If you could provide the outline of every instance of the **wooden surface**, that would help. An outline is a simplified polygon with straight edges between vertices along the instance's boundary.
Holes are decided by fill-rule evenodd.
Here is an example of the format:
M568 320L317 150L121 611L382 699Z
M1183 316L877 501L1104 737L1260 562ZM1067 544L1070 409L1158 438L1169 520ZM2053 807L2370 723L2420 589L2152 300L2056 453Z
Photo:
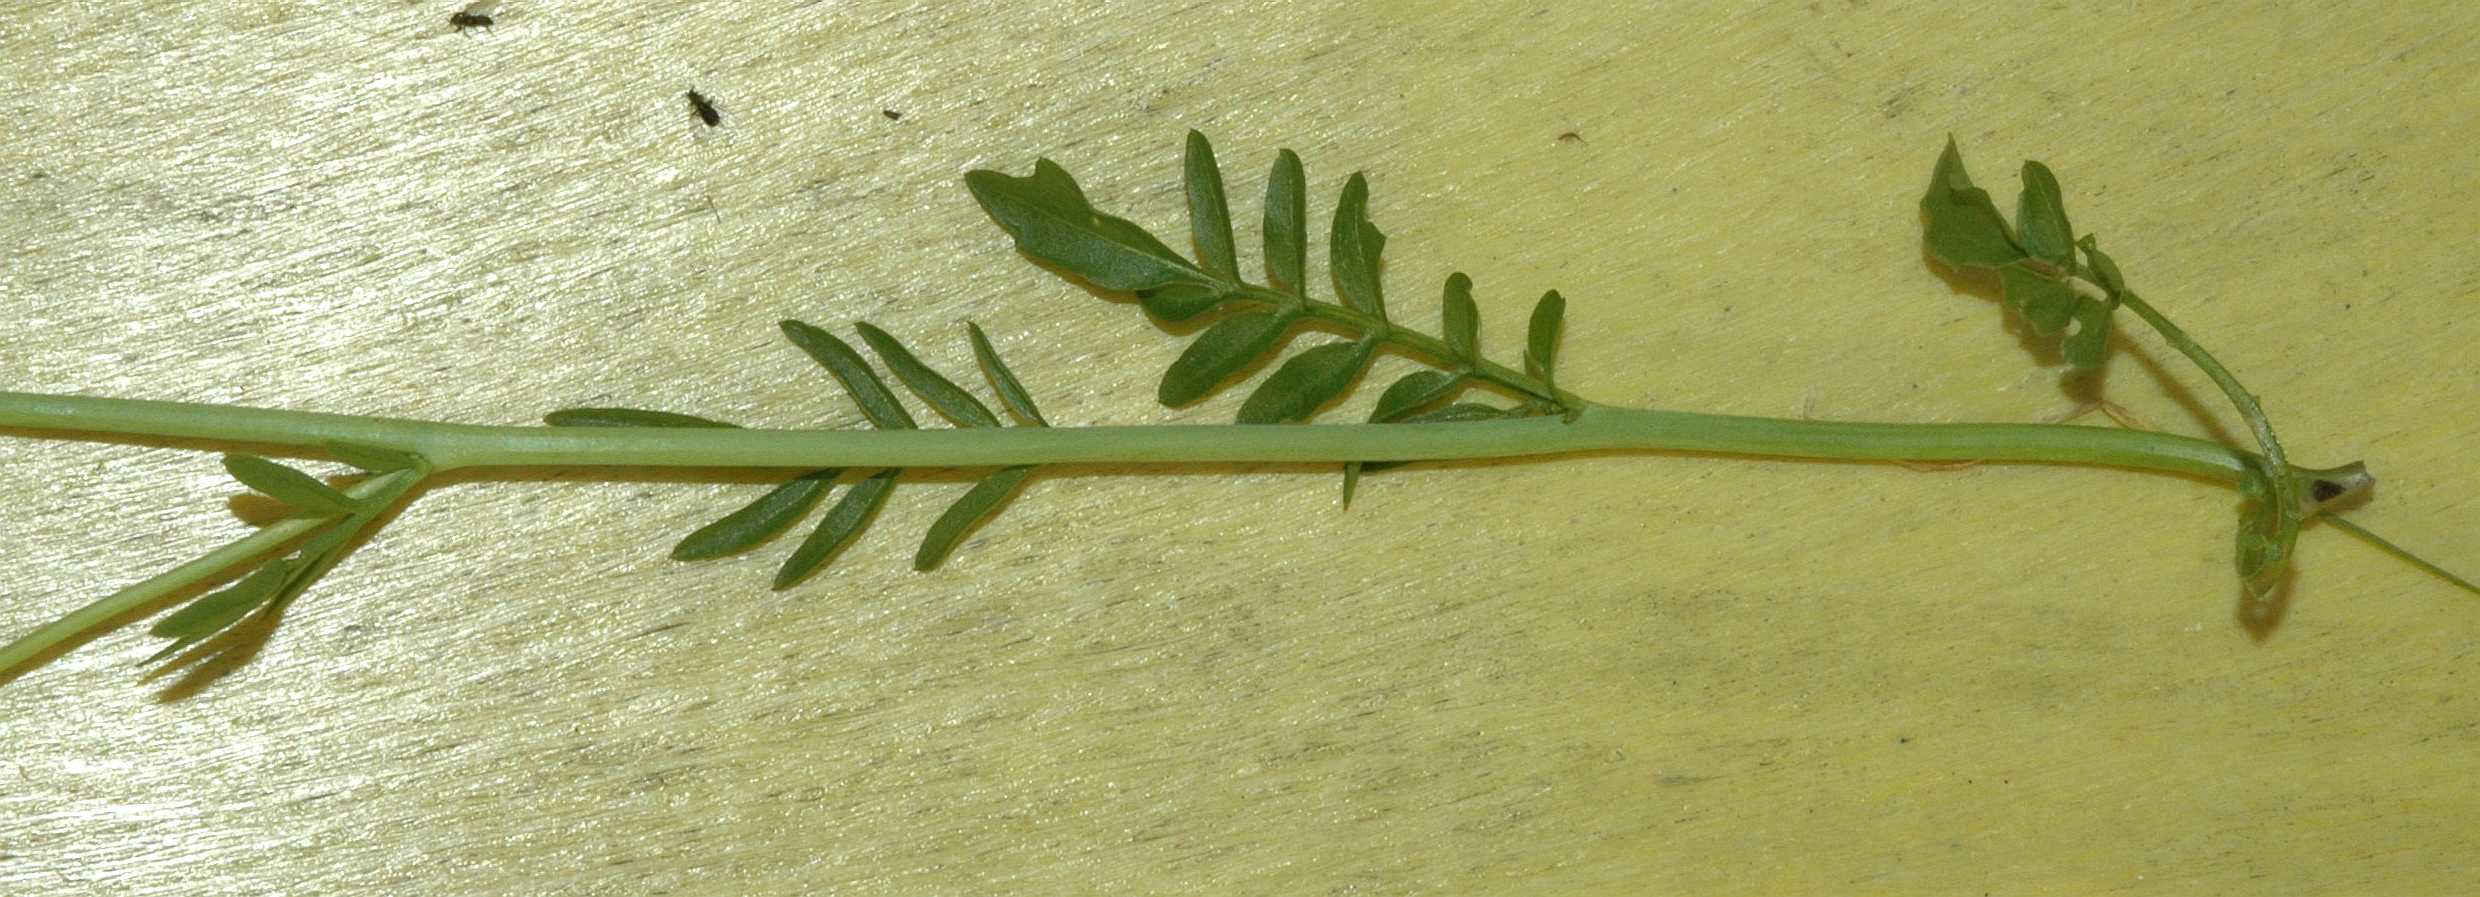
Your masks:
M798 591L765 589L778 549L693 567L664 559L669 541L758 491L747 481L467 483L431 492L301 603L254 661L199 689L137 680L151 641L129 626L0 688L0 891L15 894L1949 893L2462 893L2480 855L2480 604L2326 527L2305 534L2294 606L2261 641L2234 621L2233 494L2210 484L2112 471L1988 467L1930 475L1894 467L1634 455L1374 475L1345 515L1331 470L1104 471L1042 480L935 574L906 571L913 540L959 484L907 484L864 543ZM1921 261L1913 203L1948 132L2003 198L2018 158L2043 158L2134 282L2258 390L2301 461L2369 460L2384 485L2359 519L2467 571L2480 561L2479 358L2480 18L2462 3L2291 10L1820 3L1642 13L1635 4L506 3L493 30L450 34L447 4L133 3L19 4L0 30L0 385L514 424L567 404L644 404L778 426L855 422L832 386L774 334L778 318L876 322L961 370L964 319L984 324L1059 423L1226 421L1237 395L1170 412L1150 390L1180 341L1019 259L964 193L963 171L1060 159L1104 205L1179 235L1178 142L1192 126L1215 137L1245 221L1276 147L1301 151L1321 220L1345 173L1369 172L1397 305L1425 324L1450 269L1479 282L1486 339L1508 358L1530 298L1553 286L1570 298L1564 381L1594 399L1736 413L1909 421L2043 419L2074 404L1985 299L1955 292ZM15 633L242 531L212 455L12 438L0 442L1 628ZM2232 426L2206 383L2146 334L2107 372L2107 395L2166 430ZM723 110L720 129L696 124L681 94L694 86Z

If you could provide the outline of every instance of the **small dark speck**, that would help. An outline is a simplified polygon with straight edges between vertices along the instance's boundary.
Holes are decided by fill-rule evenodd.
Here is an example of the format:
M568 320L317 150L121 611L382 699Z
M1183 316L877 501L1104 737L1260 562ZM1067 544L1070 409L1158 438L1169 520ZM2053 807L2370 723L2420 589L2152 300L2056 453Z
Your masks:
M903 119L904 113L891 109L882 109L882 115L887 119L891 121L897 121Z
M1909 736L1898 736L1898 744L1908 744L1912 741Z
M695 90L688 90L685 95L698 119L709 128L719 126L721 116L709 98Z
M497 0L478 0L468 4L459 11L451 15L449 23L456 32L464 33L473 28L490 28L495 22L494 17L500 4Z
M2320 502L2330 501L2339 496L2345 491L2341 485L2331 481L2317 480L2312 484L2311 493L2315 501Z
M1568 131L1562 133L1557 136L1556 141L1562 143L1582 144L1584 139L1579 132L1573 131Z

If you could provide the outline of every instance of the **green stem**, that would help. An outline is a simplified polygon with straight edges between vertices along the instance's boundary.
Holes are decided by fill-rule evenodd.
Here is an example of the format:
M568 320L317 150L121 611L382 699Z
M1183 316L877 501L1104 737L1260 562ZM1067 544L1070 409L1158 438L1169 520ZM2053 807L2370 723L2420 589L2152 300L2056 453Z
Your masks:
M2287 567L2287 561L2297 537L2303 505L2298 479L2278 474L2288 468L2286 457L2256 397L2245 389L2209 352L2132 291L2122 290L2117 295L2124 306L2138 315L2209 376L2232 402L2250 428L2262 451L2263 470L2271 490L2271 552L2263 571L2248 571L2250 588L2258 594L2268 593Z
M1336 463L1353 461L1473 459L1552 455L1602 450L1702 452L1767 457L1865 461L1990 461L2112 466L2234 482L2262 470L2262 458L2218 443L2154 432L2042 424L1890 424L1761 418L1613 407L1574 400L1579 411L1571 421L1555 415L1470 423L1241 426L1020 427L931 430L794 430L485 426L206 404L0 392L0 427L55 438L133 437L271 446L319 456L338 443L418 454L432 471L497 467L686 467L690 468L983 467L1087 463ZM100 600L0 648L0 675L95 626L222 575L335 521L289 518ZM392 502L408 492L424 471L400 471L371 478L347 490L356 499ZM2365 489L2368 478L2354 466L2329 470L2289 469L2288 485L2324 481L2332 491Z
M286 447L316 456L335 443L375 446L420 454L437 470L483 467L676 467L709 468L970 467L1089 463L1337 463L1351 461L1503 458L1605 450L1705 452L1754 456L1867 461L1984 461L2102 465L2236 481L2258 465L2256 456L2214 442L2151 432L2046 424L1885 424L1745 417L1587 405L1572 423L1550 416L1470 423L1285 426L1128 426L875 431L482 426L204 404L0 392L0 426L46 435L106 434Z

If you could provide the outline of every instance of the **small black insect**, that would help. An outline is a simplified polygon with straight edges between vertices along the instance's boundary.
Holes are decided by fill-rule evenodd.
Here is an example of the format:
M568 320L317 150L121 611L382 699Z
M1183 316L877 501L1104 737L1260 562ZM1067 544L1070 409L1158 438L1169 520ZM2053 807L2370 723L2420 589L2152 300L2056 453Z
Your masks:
M450 16L449 23L453 29L463 34L472 28L488 28L494 24L494 16L500 4L497 0L478 0Z
M904 113L891 109L882 109L882 115L887 119L891 121L897 121L903 118Z
M719 126L720 113L706 96L694 90L689 90L685 95L698 119L709 127Z

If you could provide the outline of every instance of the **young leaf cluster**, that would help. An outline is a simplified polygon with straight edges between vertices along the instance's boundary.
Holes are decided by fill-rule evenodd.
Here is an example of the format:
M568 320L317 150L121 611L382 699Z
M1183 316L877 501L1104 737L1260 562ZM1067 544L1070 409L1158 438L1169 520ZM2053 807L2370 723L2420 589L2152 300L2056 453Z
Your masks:
M808 515L847 472L839 467L809 471L779 484L746 505L690 533L672 547L671 557L684 561L720 558L752 550L777 538ZM775 590L790 588L818 571L856 539L887 501L902 468L886 468L860 476L781 563L773 580ZM778 325L786 338L825 369L875 429L916 430L917 421L870 363L847 342L814 325L787 319ZM962 428L1002 427L1000 417L970 393L926 364L891 334L865 322L855 322L855 332L902 385L942 417ZM915 554L913 567L923 572L937 567L972 530L993 516L1018 493L1036 468L1032 465L1010 465L983 476L932 523ZM1004 363L979 325L967 322L968 337L979 368L1002 405L1020 426L1044 427L1048 425L1019 379ZM737 425L684 414L628 408L567 408L544 416L551 426L733 428Z
M2049 169L2035 160L2023 162L2015 225L2009 226L1987 191L1975 185L1965 170L1957 145L1950 139L1936 164L1929 189L1923 194L1924 238L1931 255L1952 268L1990 270L1998 276L2006 305L2043 337L2059 338L2073 322L2075 332L2061 340L2061 352L2076 368L2096 368L2106 357L2111 315L2124 299L2115 264L2099 250L2093 237L2074 238L2058 182ZM2088 275L2104 290L2100 298L2080 294L2074 285L2079 275Z
M2060 351L2076 369L2098 368L2108 356L2111 315L2122 306L2136 313L2213 380L2247 422L2262 452L2257 465L2241 485L2246 502L2236 537L2236 564L2251 595L2268 596L2284 582L2301 524L2318 504L2303 493L2256 398L2201 346L2127 287L2117 262L2100 250L2093 234L2076 235L2068 219L2058 181L2047 167L2033 160L2023 163L2016 218L2012 225L2000 214L1989 194L1970 179L1956 144L1950 137L1920 201L1926 248L1933 257L1952 268L1995 272L2006 305L2043 337L2063 337ZM2079 284L2101 294L2088 296Z
M255 613L271 618L281 614L284 608L332 569L359 536L428 472L420 457L383 448L335 444L329 447L330 454L363 470L377 480L364 495L351 495L297 468L254 455L226 454L222 462L226 472L242 485L284 506L289 516L315 523L308 538L283 554L225 568L227 572L245 571L235 583L192 600L150 627L150 634L170 641L146 662L160 661L232 628Z

